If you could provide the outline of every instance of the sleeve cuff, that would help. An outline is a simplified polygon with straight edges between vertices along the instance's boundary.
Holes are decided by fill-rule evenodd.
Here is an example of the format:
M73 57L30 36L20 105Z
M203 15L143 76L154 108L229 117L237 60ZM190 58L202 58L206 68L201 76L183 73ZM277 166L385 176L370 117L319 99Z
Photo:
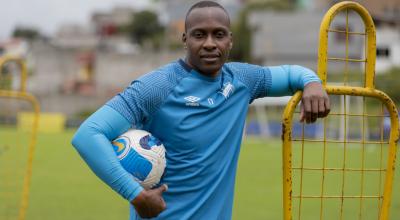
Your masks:
M144 190L142 186L141 188L140 184L133 192L131 192L127 199L129 200L130 203L132 200L133 200Z

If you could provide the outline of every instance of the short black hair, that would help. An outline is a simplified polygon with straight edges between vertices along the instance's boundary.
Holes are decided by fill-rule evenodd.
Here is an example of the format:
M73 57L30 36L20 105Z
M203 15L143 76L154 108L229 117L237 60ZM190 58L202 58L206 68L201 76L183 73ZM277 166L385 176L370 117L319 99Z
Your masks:
M225 8L221 5L218 3L214 1L199 1L190 7L190 8L186 14L185 21L185 32L187 29L187 19L189 15L191 12L192 11L197 8L215 7L222 9L226 14L229 20L230 20L229 15Z

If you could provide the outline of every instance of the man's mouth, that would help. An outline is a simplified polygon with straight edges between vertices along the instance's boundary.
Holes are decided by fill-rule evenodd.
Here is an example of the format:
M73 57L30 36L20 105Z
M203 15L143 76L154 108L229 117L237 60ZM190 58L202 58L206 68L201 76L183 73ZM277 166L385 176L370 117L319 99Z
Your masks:
M216 62L219 58L220 57L219 54L202 54L204 55L200 55L200 58L205 61L208 62Z

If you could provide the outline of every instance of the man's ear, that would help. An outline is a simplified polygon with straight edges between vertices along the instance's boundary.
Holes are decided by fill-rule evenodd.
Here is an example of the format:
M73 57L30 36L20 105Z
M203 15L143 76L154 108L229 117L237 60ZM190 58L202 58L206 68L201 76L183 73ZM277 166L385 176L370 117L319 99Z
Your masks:
M233 45L233 36L231 31L230 34L230 41L229 48L232 49Z
M184 44L186 48L186 39L187 41L186 33L183 33L182 36L182 41Z
M182 36L182 41L184 45L184 49L187 49L187 43L186 45L187 38L186 33L183 33Z

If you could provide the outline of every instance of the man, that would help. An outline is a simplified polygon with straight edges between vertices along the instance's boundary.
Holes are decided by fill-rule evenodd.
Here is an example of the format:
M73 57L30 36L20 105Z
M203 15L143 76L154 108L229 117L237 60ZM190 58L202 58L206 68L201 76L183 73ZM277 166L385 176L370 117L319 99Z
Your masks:
M308 123L314 122L319 117L325 117L330 109L328 97L315 74L308 69L298 66L287 66L265 67L241 63L225 63L233 44L229 17L222 5L209 1L204 1L194 4L187 14L185 22L185 32L181 38L187 53L185 59L173 62L141 77L133 82L127 89L115 97L86 120L78 130L73 140L73 144L90 167L103 181L131 203L131 219L158 217L156 219L231 219L235 175L241 140L248 106L254 99L266 96L279 96L292 94L298 90L304 90L300 119ZM166 148L167 166L161 187L145 191L121 166L109 142L131 127L147 130L162 141Z

